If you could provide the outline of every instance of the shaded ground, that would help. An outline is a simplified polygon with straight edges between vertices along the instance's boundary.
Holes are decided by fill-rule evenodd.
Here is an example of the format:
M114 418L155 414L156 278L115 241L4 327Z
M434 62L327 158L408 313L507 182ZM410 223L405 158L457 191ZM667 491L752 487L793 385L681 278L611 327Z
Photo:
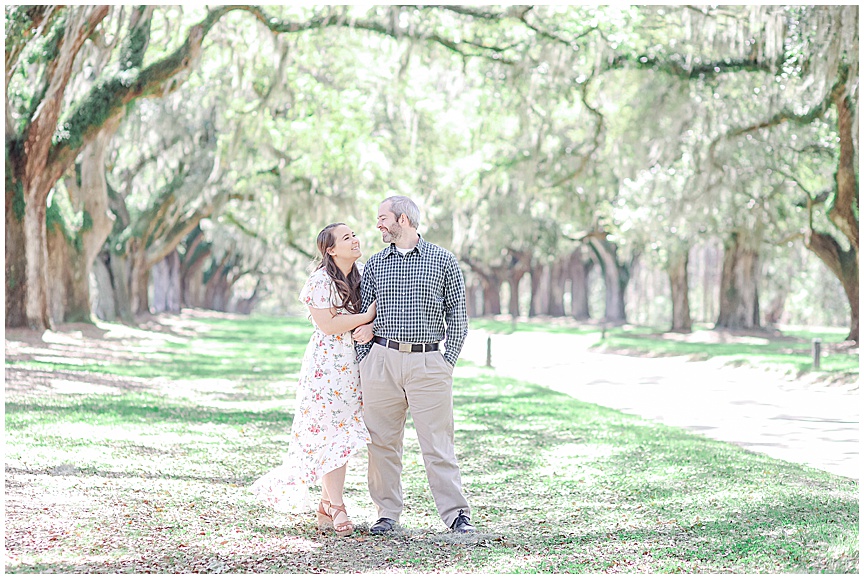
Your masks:
M73 326L42 336L26 331L6 332L5 572L477 572L753 572L858 572L858 482L742 450L737 447L617 412L468 364L459 367L454 392L459 457L465 486L481 533L461 538L445 532L431 501L413 428L406 435L404 482L407 506L401 531L390 537L372 537L366 531L375 514L365 490L365 452L349 463L347 503L360 532L346 541L317 533L311 514L279 515L250 502L247 488L256 477L277 464L289 435L296 373L310 332L306 320L248 319L191 312L154 318L142 328Z

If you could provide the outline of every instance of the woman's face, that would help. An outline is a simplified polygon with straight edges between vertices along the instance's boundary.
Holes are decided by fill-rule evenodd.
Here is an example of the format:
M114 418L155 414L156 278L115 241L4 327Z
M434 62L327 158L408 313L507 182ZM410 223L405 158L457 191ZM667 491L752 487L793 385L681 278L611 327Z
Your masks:
M326 251L333 257L340 259L355 261L362 255L359 241L355 234L348 226L343 224L335 227L332 231L334 241L334 245Z

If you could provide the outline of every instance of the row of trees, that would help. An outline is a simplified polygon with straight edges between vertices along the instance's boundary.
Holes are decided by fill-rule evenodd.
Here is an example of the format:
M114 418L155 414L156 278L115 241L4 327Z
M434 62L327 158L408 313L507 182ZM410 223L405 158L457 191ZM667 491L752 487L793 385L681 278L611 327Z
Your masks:
M689 260L703 243L716 239L724 245L717 326L735 328L760 327L759 281L768 249L803 244L841 284L849 301L850 339L858 338L858 200L857 160L858 10L856 6L666 7L513 6L509 7L229 7L7 6L6 15L6 325L39 327L96 316L133 322L137 313L190 306L249 311L266 296L284 293L314 253L313 235L327 221L353 219L359 234L385 194L409 194L425 207L424 235L452 249L465 265L475 314L498 314L503 284L510 287L507 311L517 314L520 281L530 278L530 314L564 315L587 318L590 279L603 277L606 321L625 321L627 289L635 264L647 264L667 273L673 330L691 328Z

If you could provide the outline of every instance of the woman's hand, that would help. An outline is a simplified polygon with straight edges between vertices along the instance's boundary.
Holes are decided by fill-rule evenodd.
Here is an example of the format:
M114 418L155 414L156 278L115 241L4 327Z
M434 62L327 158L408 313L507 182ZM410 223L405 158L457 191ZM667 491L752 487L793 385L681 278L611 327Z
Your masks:
M377 312L377 300L374 300L370 305L366 313L368 317L368 323L371 323L375 319Z
M355 342L361 344L365 344L369 342L373 339L374 335L372 327L373 327L371 322L364 325L359 326L353 330L352 335Z

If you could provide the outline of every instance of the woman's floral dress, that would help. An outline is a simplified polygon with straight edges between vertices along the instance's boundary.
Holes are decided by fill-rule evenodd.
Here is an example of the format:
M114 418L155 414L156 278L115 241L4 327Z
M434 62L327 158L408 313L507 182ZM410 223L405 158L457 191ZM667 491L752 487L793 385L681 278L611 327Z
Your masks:
M291 439L283 464L258 479L250 489L259 500L282 512L297 512L309 509L308 487L318 482L323 475L346 464L348 458L356 449L370 443L370 438L362 418L362 400L355 347L351 332L335 335L327 335L316 326L302 360ZM324 309L334 306L338 314L346 313L334 285L325 270L319 269L310 276L300 294L300 300L309 307Z

